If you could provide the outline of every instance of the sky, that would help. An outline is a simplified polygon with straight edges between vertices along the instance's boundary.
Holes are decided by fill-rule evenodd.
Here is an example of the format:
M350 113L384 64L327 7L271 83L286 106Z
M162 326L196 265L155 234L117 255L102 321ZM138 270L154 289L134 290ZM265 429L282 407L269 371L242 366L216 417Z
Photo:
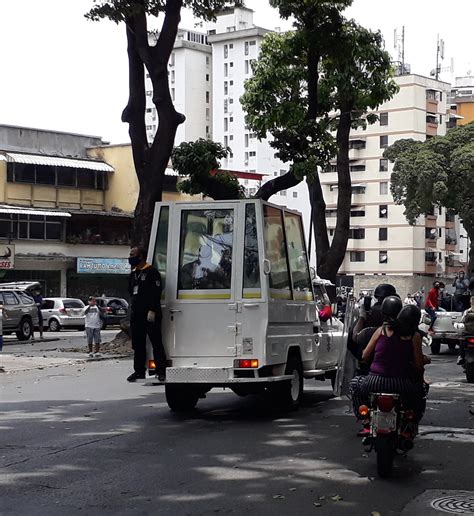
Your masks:
M119 118L127 100L127 62L125 28L110 21L90 22L82 16L93 4L92 0L0 0L0 123L81 133L100 136L113 143L129 142L127 127ZM393 42L395 28L400 32L405 25L405 62L410 63L413 73L428 75L435 66L437 33L445 42L445 59L441 78L452 83L455 76L461 76L474 69L474 46L472 36L472 21L474 17L474 0L458 0L453 4L440 0L354 0L353 4L346 12L346 16L373 30L379 30L383 33L387 50L397 57ZM247 0L246 5L255 10L254 20L257 25L270 29L291 27L289 23L279 19L278 13L270 7L267 0ZM181 26L193 30L195 21L189 13L184 13ZM449 69L454 58L454 73Z

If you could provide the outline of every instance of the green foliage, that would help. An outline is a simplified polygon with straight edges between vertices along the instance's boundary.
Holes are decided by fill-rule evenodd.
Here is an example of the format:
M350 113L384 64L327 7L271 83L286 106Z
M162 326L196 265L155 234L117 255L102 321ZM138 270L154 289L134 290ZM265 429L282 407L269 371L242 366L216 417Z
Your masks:
M200 139L194 142L184 142L175 147L171 156L174 170L186 178L178 184L179 191L192 195L202 194L217 200L244 198L244 192L235 176L227 172L221 172L212 176L211 172L218 170L220 165L219 160L225 158L228 154L228 150L219 143L204 139Z
M449 131L446 136L435 137L423 142L417 142L413 140L401 140L385 150L384 156L395 163L391 181L391 189L395 202L405 206L405 214L409 223L414 224L418 216L429 213L434 205L441 205L451 210L462 218L465 229L470 235L474 235L474 122Z
M166 11L170 2L166 0L93 0L95 5L91 9L85 16L94 21L102 19L109 19L117 23L121 22L135 15L144 13L149 15L156 16ZM183 6L191 9L194 15L206 20L214 20L216 12L232 2L226 0L183 0Z
M375 122L378 118L373 114L367 114L368 109L375 109L382 103L392 98L398 89L393 77L390 55L383 49L382 34L361 27L353 21L346 22L341 19L337 29L326 27L326 33L311 34L306 30L268 34L263 41L259 58L253 65L254 76L245 82L245 94L240 99L247 114L246 121L260 139L265 138L269 132L273 138L270 145L278 150L277 155L284 162L298 163L310 160L312 169L306 165L306 175L315 174L318 166L325 167L327 163L338 151L331 131L337 128L338 118L333 113L351 110L354 127ZM317 112L315 117L309 116L310 93L307 86L311 83L308 54L316 36L325 41L316 45L322 51L317 88ZM307 10L307 4L336 5L350 2L330 2L294 0L272 3L276 6L295 9L297 5Z

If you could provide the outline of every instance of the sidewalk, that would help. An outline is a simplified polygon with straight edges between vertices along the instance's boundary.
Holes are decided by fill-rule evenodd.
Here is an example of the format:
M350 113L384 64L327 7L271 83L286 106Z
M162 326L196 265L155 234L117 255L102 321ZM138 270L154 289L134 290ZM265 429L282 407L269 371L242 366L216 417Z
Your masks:
M40 357L36 356L21 356L14 354L10 354L0 353L0 373L9 373L39 369L44 369L48 367L55 367L63 365L71 365L83 363L87 360L83 358L79 359L66 358L48 357L44 356Z

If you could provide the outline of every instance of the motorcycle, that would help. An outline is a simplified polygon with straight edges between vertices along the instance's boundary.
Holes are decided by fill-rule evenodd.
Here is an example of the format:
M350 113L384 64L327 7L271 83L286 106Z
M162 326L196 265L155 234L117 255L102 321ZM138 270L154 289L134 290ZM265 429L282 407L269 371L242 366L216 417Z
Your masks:
M462 365L464 369L466 375L466 379L468 383L474 383L474 334L471 333L467 334L465 332L465 326L462 322L454 325L458 331L463 343L465 356Z
M363 445L368 447L367 452L375 450L376 454L378 475L383 478L392 476L394 455L404 455L414 447L414 439L418 432L418 426L415 412L404 407L404 403L399 394L377 393L370 393L369 406L363 405L359 406L359 412L362 417L369 420L369 435L363 439Z

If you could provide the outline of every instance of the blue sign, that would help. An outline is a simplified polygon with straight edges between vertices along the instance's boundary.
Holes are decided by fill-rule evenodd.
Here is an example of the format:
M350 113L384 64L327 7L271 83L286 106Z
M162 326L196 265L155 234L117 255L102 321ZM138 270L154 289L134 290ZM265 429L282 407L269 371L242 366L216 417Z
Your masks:
M127 259L115 258L77 258L77 273L82 274L115 274L126 275L130 274L131 268Z

